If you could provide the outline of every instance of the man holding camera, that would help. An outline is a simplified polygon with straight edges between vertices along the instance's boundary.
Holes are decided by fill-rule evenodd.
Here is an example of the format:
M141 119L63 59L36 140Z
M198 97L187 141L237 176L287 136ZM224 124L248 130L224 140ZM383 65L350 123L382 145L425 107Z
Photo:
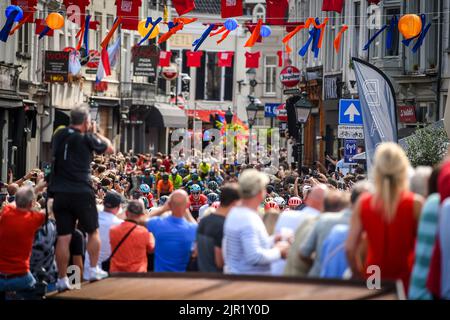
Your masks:
M95 195L91 182L91 170L90 165L92 161L93 152L100 154L105 153L110 154L115 151L109 140L97 132L96 123L91 120L88 106L83 106L71 110L71 123L69 127L57 131L53 138L53 166L50 180L49 191L50 196L54 198L53 209L56 221L58 236L56 248L56 260L58 268L57 290L63 291L71 288L67 275L67 271L70 255L69 245L77 220L79 228L88 233L87 249L90 259L89 280L100 280L108 275L97 266L100 248L100 239L98 229L98 216Z

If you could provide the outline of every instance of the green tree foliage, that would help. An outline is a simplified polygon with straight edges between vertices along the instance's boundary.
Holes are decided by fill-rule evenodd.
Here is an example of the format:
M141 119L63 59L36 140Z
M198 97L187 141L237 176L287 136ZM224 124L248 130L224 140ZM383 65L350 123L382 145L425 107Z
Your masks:
M411 136L406 139L406 153L411 163L414 167L421 166L432 166L438 164L447 153L449 140L446 132L443 127L436 127L430 126L423 129L418 130Z

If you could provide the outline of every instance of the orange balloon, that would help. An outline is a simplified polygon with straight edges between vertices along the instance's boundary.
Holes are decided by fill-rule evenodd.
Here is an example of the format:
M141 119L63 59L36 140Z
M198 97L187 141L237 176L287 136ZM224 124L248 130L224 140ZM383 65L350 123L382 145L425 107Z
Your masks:
M422 22L421 17L415 14L408 14L401 17L398 24L398 28L399 30L406 39L410 39L418 36L420 33L422 29Z
M64 25L64 18L61 14L54 12L53 12L49 14L46 19L46 23L49 28L54 30L61 29Z

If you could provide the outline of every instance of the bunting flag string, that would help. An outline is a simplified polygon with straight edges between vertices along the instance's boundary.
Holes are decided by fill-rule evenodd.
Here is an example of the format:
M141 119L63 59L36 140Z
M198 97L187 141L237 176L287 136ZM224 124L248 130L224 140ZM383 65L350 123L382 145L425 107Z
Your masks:
M319 20L311 17L306 20L305 24L303 24L298 26L292 31L285 36L282 41L285 45L285 48L287 53L291 53L292 52L292 48L288 45L288 43L291 39L293 37L300 31L304 29L309 29L311 25L313 25L315 29L320 29L322 30L318 44L318 46L319 50L322 46L324 31L325 28L329 20L329 18L325 18L322 24L318 23Z
M30 12L26 14L19 22L10 32L9 35L12 35L26 23L28 22L30 18L34 16L34 12Z
M120 15L115 21L111 29L106 36L102 42L101 45L102 48L106 48L108 45L113 35L121 23L123 18Z
M23 11L19 6L11 5L10 4L5 11L6 18L7 18L5 23L1 31L0 32L0 41L7 42L9 35L14 23L20 21L23 17Z
M158 18L153 22L151 17L148 17L145 24L145 28L149 28L148 27L150 23L152 26L146 35L141 40L137 45L139 46L143 43L148 40L150 36L158 25L162 20L163 18L160 17Z
M197 51L202 44L209 35L214 28L215 26L215 24L211 24L203 33L200 38L199 38L193 42L192 46L194 46L194 50L192 51Z
M210 37L223 33L221 38L217 41L217 44L219 44L224 41L231 32L238 28L238 23L236 19L234 19L230 18L232 19L227 19L222 27L215 31L213 31L210 33Z

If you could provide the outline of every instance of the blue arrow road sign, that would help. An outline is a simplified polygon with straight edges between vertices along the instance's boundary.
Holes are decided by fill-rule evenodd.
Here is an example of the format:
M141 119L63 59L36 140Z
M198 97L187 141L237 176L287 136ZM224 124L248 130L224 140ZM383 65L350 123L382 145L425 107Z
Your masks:
M363 125L362 111L360 101L355 99L341 99L339 103L339 125Z
M357 154L357 149L358 145L357 144L357 140L344 140L344 163L352 163L354 162L350 159L353 157Z

